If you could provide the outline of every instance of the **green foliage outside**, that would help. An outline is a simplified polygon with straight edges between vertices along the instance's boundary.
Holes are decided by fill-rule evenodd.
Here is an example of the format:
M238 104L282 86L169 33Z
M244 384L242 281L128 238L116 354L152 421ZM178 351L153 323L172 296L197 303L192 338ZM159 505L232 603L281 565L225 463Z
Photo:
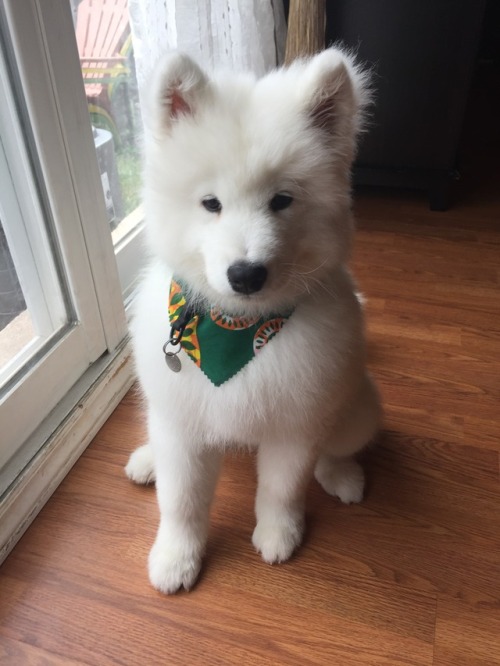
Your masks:
M125 215L129 214L141 203L141 191L142 187L141 178L141 158L138 149L133 145L122 145L116 153L117 168L121 187Z

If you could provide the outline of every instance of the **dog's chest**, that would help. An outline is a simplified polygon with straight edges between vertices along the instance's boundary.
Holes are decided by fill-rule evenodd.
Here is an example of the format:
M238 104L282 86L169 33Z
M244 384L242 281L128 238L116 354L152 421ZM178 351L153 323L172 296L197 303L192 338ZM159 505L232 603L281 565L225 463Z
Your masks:
M357 338L351 324L332 307L311 307L306 304L298 307L279 333L270 340L258 354L226 381L216 387L184 350L179 353L180 372L173 372L165 362L163 347L169 335L170 326L166 303L165 282L154 279L145 284L139 296L133 330L134 346L138 373L150 405L196 437L207 441L251 444L272 436L277 432L310 433L325 418L327 413L336 409L336 396L342 394L349 380L353 341Z
M303 428L304 395L296 383L296 369L292 363L282 365L280 359L284 354L283 348L288 344L283 332L284 341L278 335L266 348L223 384L216 387L198 366L182 351L179 355L181 366L179 373L172 373L166 366L164 370L165 380L168 385L167 393L171 396L168 408L174 417L190 429L197 428L206 440L217 442L234 442L244 444L251 444L259 441L287 424L297 428Z

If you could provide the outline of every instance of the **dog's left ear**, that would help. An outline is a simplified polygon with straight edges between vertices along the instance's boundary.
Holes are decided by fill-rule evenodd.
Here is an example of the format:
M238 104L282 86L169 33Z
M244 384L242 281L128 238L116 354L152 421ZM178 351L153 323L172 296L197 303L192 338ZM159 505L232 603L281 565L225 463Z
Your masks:
M174 123L181 120L183 116L193 116L205 97L209 94L209 81L206 75L190 57L182 53L174 52L163 57L158 64L152 79L149 100L149 114L153 124L153 130L162 134L169 134Z
M325 129L334 136L350 137L353 141L361 127L363 111L370 101L370 92L368 82L368 76L355 62L352 56L336 48L330 48L313 57L306 65L302 78L302 94L307 108L307 112L315 125Z

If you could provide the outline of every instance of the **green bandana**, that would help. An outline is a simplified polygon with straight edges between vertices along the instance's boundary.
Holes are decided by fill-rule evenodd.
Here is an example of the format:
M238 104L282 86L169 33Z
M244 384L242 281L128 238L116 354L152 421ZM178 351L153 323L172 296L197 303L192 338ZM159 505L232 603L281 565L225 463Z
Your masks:
M231 317L213 308L209 312L194 315L188 322L180 340L181 347L215 386L220 386L241 370L281 329L292 313L264 318ZM171 324L177 320L187 305L180 283L173 279L170 286L169 303L169 319Z

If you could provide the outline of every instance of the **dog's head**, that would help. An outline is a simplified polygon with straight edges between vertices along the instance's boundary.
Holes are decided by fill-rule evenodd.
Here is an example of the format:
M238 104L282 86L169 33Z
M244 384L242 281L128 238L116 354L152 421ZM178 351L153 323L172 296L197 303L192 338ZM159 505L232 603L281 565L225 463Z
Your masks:
M320 290L328 274L347 260L352 232L350 208L350 172L362 110L368 99L366 78L349 55L331 48L308 60L302 60L257 80L249 75L219 75L209 78L189 57L174 53L162 59L153 78L146 112L145 189L149 247L196 293L225 311L244 314L263 313L293 306L304 293Z

